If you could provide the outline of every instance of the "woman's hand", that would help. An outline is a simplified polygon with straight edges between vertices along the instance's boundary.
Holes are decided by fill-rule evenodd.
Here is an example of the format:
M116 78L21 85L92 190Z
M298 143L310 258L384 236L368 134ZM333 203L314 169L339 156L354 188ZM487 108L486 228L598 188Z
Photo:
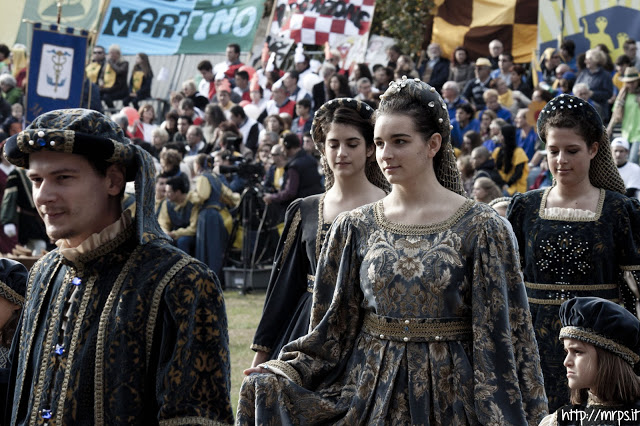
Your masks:
M255 355L254 356L251 366L253 368L258 366L259 365L268 361L270 357L270 354L266 352L262 351L257 351Z
M271 371L264 368L258 367L250 367L252 368L245 369L243 372L243 374L247 376L254 373L261 373L263 374L268 373L272 373Z

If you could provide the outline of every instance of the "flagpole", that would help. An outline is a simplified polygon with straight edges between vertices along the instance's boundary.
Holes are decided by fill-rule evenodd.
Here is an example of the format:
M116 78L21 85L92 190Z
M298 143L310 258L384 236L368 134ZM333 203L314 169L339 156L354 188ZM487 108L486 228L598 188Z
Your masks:
M62 9L62 5L61 1L58 0L56 4L57 6L57 25L60 25Z
M110 4L110 0L101 0L100 10L98 14L97 27L93 32L94 36L91 39L89 46L89 50L91 50L96 46L98 36L105 18ZM89 62L88 57L87 59L87 65Z
M98 16L97 29L92 31L92 36L89 37L89 43L87 51L92 52L97 42L97 39L109 6L110 4L110 0L101 0L101 4ZM89 83L88 92L88 98L87 107L91 106L91 100L93 93L93 85ZM90 61L90 56L88 53L85 58L85 70ZM87 78L86 71L83 76L83 89L84 87L84 83Z
M273 0L273 3L271 11L268 25L266 30L265 39L269 37L271 29L272 26L276 8L277 8L278 0Z

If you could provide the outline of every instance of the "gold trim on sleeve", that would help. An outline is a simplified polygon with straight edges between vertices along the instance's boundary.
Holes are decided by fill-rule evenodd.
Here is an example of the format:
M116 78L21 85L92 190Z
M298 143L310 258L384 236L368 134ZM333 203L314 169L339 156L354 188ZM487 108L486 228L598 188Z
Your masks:
M324 234L323 230L324 220L324 201L326 193L325 191L320 197L318 205L318 220L316 234L315 260L317 262L319 261L320 253L322 246L324 242Z
M620 269L624 271L640 271L640 265L619 265Z
M260 367L265 368L275 372L281 373L295 383L300 386L302 385L301 379L299 373L292 367L284 361L276 360L271 360L259 366Z
M270 354L272 350L272 349L265 346L254 344L253 343L250 347L250 349L254 351L258 351L268 353Z
M278 267L281 268L294 242L297 229L301 221L301 214L299 208L294 215L291 226L288 231L286 239L284 244L283 253L281 258Z
M165 287L169 282L180 270L193 261L193 259L185 256L174 264L165 275L157 286L154 292L149 313L149 318L146 329L146 361L145 366L148 365L150 357L154 330L159 308L160 301Z

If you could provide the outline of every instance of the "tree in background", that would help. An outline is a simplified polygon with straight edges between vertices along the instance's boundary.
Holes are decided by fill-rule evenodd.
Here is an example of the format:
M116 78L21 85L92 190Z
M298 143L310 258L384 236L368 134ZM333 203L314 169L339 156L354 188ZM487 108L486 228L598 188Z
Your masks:
M394 38L404 53L417 57L430 41L432 23L436 8L434 1L430 0L377 0L370 34L375 34Z

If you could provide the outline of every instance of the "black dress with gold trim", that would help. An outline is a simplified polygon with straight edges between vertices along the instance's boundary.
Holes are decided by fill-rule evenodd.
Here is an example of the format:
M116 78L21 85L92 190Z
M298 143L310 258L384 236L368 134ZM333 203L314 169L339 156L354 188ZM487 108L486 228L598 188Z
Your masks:
M559 307L565 300L578 296L592 296L604 298L622 304L637 316L638 284L640 265L640 202L617 193L601 189L596 213L572 209L546 209L546 198L551 188L514 195L508 214L518 241L525 283L541 358L550 412L569 402L569 392L563 360L565 356L562 342L558 338L560 330Z
M268 361L266 366L277 374L252 374L243 381L237 415L238 424L446 425L457 424L536 425L548 413L536 343L517 256L506 225L490 207L468 200L449 220L431 225L406 225L391 223L385 218L382 201L341 214L335 220L320 255L315 286L335 283L335 292L317 293L319 304L330 299L328 311L310 333L284 347L278 360Z
M14 408L10 424L146 425L151 424L233 424L230 397L228 335L223 295L218 280L206 266L175 248L165 239L152 239L143 245L138 244L134 225L129 225L114 238L72 261L62 255L57 249L47 254L31 268L24 312L12 352L13 363L11 378L14 395L8 406Z
M284 345L308 333L312 304L312 298L318 255L331 224L324 222L322 213L324 194L295 200L287 209L284 229L276 251L273 270L268 287L262 317L254 338L252 349L270 353L272 360L276 358Z

